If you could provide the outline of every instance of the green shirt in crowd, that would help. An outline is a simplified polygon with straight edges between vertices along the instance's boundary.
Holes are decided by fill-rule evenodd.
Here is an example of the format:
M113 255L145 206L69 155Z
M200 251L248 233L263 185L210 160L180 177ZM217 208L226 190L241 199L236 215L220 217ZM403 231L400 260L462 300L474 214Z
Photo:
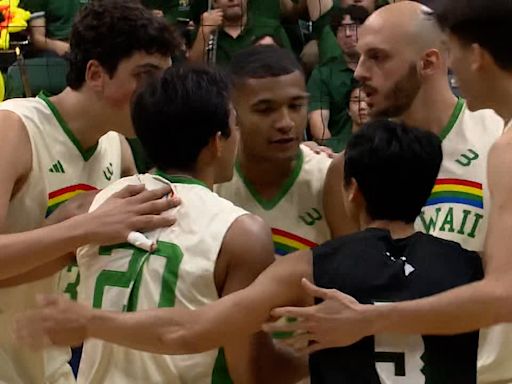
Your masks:
M326 20L330 17L330 11L313 24L314 32L319 41L319 51L320 63L313 71L307 85L310 96L309 108L310 112L322 109L330 112L328 127L331 134L331 138L322 143L337 152L343 151L351 135L352 122L348 113L350 94L353 84L353 70L348 67L335 36Z
M49 39L68 41L71 30L72 24L76 15L82 6L86 4L89 0L22 0L20 3L20 7L29 11L34 14L43 13L46 21L46 35Z

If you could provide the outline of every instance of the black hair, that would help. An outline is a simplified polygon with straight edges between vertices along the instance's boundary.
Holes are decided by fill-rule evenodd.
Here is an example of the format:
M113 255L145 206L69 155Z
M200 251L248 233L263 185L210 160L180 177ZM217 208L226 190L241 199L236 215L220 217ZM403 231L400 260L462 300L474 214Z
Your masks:
M344 8L335 8L332 12L330 24L332 31L336 34L338 30L342 23L344 16L348 15L356 24L361 25L366 21L370 14L368 10L365 7L357 5L351 5Z
M497 64L501 69L509 71L512 70L512 52L507 36L510 36L510 25L512 18L512 0L434 0L431 5L434 11L434 15L440 25L443 29L448 30L463 42L470 44L476 43L491 54Z
M200 153L218 132L227 139L231 134L229 119L230 115L229 80L224 74L215 69L202 66L195 66L185 65L166 69L162 77L149 80L136 94L133 100L131 114L136 134L149 157L159 169L165 171L172 169L186 171L193 171Z
M69 61L69 70L67 76L67 83L71 88L76 90L81 88L85 81L85 75L88 62L92 60L97 60L110 76L113 76L121 61L130 57L137 52L144 52L148 54L159 54L170 57L178 46L170 27L164 18L154 16L151 11L145 8L136 0L92 0L80 11L73 25L70 37L70 51L67 57Z
M279 47L283 47L283 45L281 41L278 37L267 33L264 33L262 34L257 35L252 39L251 44L252 45L258 45L259 42L268 37L272 39L275 43L275 45Z
M349 141L345 151L344 182L347 186L353 178L356 181L366 204L367 215L374 220L380 220L401 221L407 223L414 222L431 193L440 168L443 156L439 137L428 131L410 127L388 120L376 120L364 125Z
M297 71L303 74L303 68L292 52L287 49L272 45L256 45L241 51L234 55L231 61L229 68L230 73L235 85L248 79L261 79L288 75Z

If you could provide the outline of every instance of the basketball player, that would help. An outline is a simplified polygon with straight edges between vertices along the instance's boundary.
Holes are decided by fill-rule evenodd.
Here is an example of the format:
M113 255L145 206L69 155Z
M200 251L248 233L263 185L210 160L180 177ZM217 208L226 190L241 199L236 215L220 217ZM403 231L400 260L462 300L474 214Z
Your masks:
M229 82L219 73L211 69L181 67L167 70L161 79L152 80L134 99L132 116L137 135L157 169L155 175L144 174L122 179L103 190L94 200L91 209L96 209L111 195L124 186L141 183L151 190L172 184L174 193L180 196L182 203L176 214L177 224L172 227L161 228L146 235L158 246L152 254L126 244L104 247L92 244L78 250L77 259L81 274L78 300L99 309L130 312L161 307L199 308L248 285L274 260L270 230L262 220L225 200L211 191L213 184L231 179L238 138L234 111L230 106ZM163 382L200 384L226 382L229 378L238 383L280 383L295 379L304 369L287 370L282 358L274 353L272 341L263 332L253 337L246 336L226 341L222 348L195 355L167 356L139 352L96 340L85 342L77 383L159 383ZM270 370L263 370L262 361L268 361ZM183 127L187 129L169 129L170 124ZM247 247L248 242L254 242L257 246ZM263 357L253 356L256 352ZM269 373L271 378L262 375Z
M512 321L512 268L510 257L512 227L510 219L512 212L510 196L512 192L510 173L512 166L512 134L508 126L503 134L491 148L488 159L488 181L491 194L491 207L485 245L485 277L482 281L426 299L382 306L362 305L349 296L333 290L329 291L317 288L305 282L308 292L324 300L319 306L308 308L285 308L272 312L277 316L297 316L303 320L285 330L299 329L308 331L308 339L314 342L309 351L350 344L366 335L386 332L409 333L450 334L463 332L499 323ZM508 45L504 43L503 37L512 16L512 4L507 0L486 1L482 0L441 1L436 7L436 18L448 31L450 55L449 64L457 76L463 93L466 97L469 109L493 108L506 122L512 118L512 57Z
M312 247L329 239L330 235L323 206L323 188L330 159L326 156L317 154L301 144L307 122L307 97L304 75L300 65L291 52L282 48L267 45L252 47L235 55L231 63L230 70L234 82L233 101L237 114L241 137L241 144L235 166L235 173L232 181L216 186L216 193L250 212L259 216L271 227L276 255L285 255L293 251Z
M446 239L456 241L467 249L483 252L490 204L486 176L486 166L487 154L492 144L503 132L503 121L491 110L470 112L464 100L454 96L449 87L443 34L435 21L419 3L405 1L378 9L366 22L359 32L358 48L362 56L355 74L366 92L370 116L397 117L408 124L425 128L439 135L443 141L443 163L433 191L416 222L416 229ZM512 328L500 326L493 329L491 333L482 330L479 351L479 382L484 383L500 380L512 380L512 367L509 363L509 357L512 352ZM336 200L340 186L328 185L327 217L344 215L342 204ZM345 221L335 234L341 235L357 228L356 224L348 225ZM331 172L343 172L343 158L334 159Z
M481 277L482 271L479 254L461 248L458 244L415 231L413 223L429 195L439 170L442 156L440 139L430 132L403 126L387 120L377 120L365 126L350 140L346 150L345 173L342 181L344 203L362 228L361 232L333 240L311 250L300 251L276 261L247 288L227 296L196 311L189 311L182 308L143 311L131 314L101 311L56 298L48 300L46 309L34 312L26 318L25 331L36 336L41 330L56 344L77 343L84 337L103 339L130 347L160 353L176 353L204 351L244 337L260 328L273 306L288 302L301 302L307 297L300 284L301 277L312 278L323 287L348 290L363 302L387 302L391 300L406 300L436 293ZM311 383L371 383L375 382L398 383L390 372L400 369L400 354L392 351L407 351L406 368L415 370L406 377L412 380L420 375L425 382L460 384L476 383L477 332L451 337L414 336L401 338L390 335L366 339L348 348L338 348L316 354L310 357ZM397 354L396 368L387 362ZM408 179L408 188L404 189L401 182ZM259 246L244 247L246 253Z
M59 95L49 98L42 94L35 98L9 100L0 105L0 116L2 135L0 146L0 180L1 190L0 221L3 232L13 234L2 236L7 244L2 247L2 257L0 301L0 382L12 384L31 383L66 383L75 382L68 364L69 350L51 350L36 354L25 350L12 342L8 329L14 314L31 307L37 293L55 292L59 279L58 272L70 259L61 256L90 241L97 243L115 243L125 240L133 226L154 228L169 223L169 218L142 217L137 223L133 221L134 214L152 215L169 208L171 201L149 202L142 206L132 206L169 194L169 187L145 196L130 198L124 205L117 202L112 206L117 212L110 211L108 217L102 218L97 215L88 215L51 227L35 230L45 224L45 220L59 205L79 193L102 188L125 173L134 173L133 162L124 139L119 133L130 135L132 130L129 113L129 100L137 84L149 75L169 66L173 42L168 26L140 6L118 0L92 1L80 15L72 30L68 87ZM69 294L75 293L77 282L73 282L65 288ZM139 187L122 192L121 197L143 190Z

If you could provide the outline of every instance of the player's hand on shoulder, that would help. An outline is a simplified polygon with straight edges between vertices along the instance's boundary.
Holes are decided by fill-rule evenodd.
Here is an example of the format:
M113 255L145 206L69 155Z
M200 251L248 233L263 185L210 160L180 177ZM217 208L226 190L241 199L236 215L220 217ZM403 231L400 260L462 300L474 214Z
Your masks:
M86 221L86 230L91 242L105 245L126 242L129 234L134 231L143 232L154 230L160 228L171 226L175 223L175 219L169 210L179 205L180 201L177 196L173 196L171 187L167 186L149 191L145 189L144 185L129 185L111 196L95 210L87 214L82 220Z
M288 344L306 345L299 349L299 353L311 353L323 349L350 345L358 341L365 336L370 333L370 324L364 321L362 314L363 305L359 303L353 298L336 290L320 288L303 279L303 287L310 296L323 299L322 303L309 307L285 307L274 309L270 315L278 318L282 317L297 318L295 322L284 322L268 323L264 325L264 331L269 332L295 332Z
M87 325L91 309L81 304L70 300L64 295L41 295L37 297L38 304L37 308L20 314L16 317L14 327L14 337L17 342L33 349L39 349L48 347L53 345L60 346L79 346L87 337Z
M306 141L301 144L308 148L316 154L319 155L325 155L330 158L332 159L336 158L337 154L330 148L325 146L320 145L314 141Z

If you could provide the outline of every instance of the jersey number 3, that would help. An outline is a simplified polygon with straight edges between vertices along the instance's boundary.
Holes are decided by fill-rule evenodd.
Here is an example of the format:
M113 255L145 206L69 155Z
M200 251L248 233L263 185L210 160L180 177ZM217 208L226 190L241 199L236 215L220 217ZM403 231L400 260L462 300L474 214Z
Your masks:
M175 303L175 294L178 278L178 272L183 256L181 249L175 244L162 241L157 241L157 250L150 254L129 244L100 247L99 256L113 256L114 252L132 253L127 267L123 270L104 270L99 273L95 285L93 303L93 307L130 312L140 309L159 307L173 307ZM144 299L144 305L139 305L139 293L141 286L149 284L150 288L155 286L155 279L160 286L160 293L158 302L151 303ZM151 273L144 274L144 268L151 262ZM151 275L151 281L142 278L147 275ZM119 303L125 303L120 308ZM123 257L118 260L127 260Z

